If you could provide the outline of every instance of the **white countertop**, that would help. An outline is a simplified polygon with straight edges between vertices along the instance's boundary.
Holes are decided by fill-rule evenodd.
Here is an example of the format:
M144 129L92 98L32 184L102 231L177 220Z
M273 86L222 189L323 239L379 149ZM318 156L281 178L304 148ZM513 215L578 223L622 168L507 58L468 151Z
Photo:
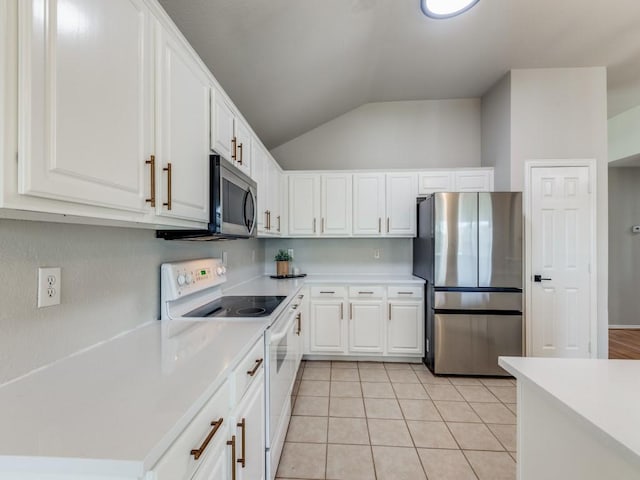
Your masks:
M312 275L302 278L306 284L333 284L340 283L357 285L362 284L425 284L425 280L421 278L411 275L384 275L380 274L362 275L348 274L326 275Z
M603 434L627 452L634 461L640 462L640 361L629 360L562 359L540 358L500 357L498 364L521 381L529 382L544 391L575 415L598 434Z

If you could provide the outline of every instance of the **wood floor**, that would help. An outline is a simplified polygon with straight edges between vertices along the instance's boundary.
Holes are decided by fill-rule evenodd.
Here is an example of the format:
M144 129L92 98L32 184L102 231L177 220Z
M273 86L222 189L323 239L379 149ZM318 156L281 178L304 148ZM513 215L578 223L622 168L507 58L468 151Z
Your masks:
M609 359L633 359L640 360L640 329L609 329Z

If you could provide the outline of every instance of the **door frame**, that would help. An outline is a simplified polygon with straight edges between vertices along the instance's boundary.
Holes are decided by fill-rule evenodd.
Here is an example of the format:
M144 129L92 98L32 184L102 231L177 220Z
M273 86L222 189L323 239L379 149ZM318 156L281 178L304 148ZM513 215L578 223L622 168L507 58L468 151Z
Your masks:
M534 168L573 167L587 167L589 171L590 215L590 234L591 238L590 261L590 311L589 315L590 337L589 353L591 358L598 358L598 333L597 310L598 303L597 286L597 227L596 223L597 217L597 172L595 159L547 159L543 160L531 160L525 161L525 176L523 198L524 202L525 266L524 272L525 306L524 316L525 320L525 356L530 356L533 349L532 343L532 327L528 317L532 307L532 299L530 294L533 284L532 277L533 273L532 264L532 235L531 226L532 204L530 185L532 174Z

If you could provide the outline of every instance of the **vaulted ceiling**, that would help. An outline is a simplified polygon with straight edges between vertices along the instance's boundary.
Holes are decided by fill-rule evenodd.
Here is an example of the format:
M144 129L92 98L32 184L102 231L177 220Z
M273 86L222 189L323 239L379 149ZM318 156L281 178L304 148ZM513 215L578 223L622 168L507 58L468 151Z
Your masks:
M609 116L640 104L640 0L482 0L466 14L449 20L431 20L421 13L418 0L159 0L269 149L273 148L364 103L384 101L479 97L511 68L608 66Z

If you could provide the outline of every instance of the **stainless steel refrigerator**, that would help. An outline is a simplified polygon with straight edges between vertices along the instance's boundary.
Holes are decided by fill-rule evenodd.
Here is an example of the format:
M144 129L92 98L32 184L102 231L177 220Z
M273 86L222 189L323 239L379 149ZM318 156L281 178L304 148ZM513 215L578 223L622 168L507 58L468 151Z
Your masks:
M462 193L438 193L419 199L417 207L418 231L413 247L414 274L426 280L426 342L425 363L435 374L486 375L508 375L497 364L498 355L521 356L523 352L523 306L522 273L523 265L522 196L520 192L468 192Z

